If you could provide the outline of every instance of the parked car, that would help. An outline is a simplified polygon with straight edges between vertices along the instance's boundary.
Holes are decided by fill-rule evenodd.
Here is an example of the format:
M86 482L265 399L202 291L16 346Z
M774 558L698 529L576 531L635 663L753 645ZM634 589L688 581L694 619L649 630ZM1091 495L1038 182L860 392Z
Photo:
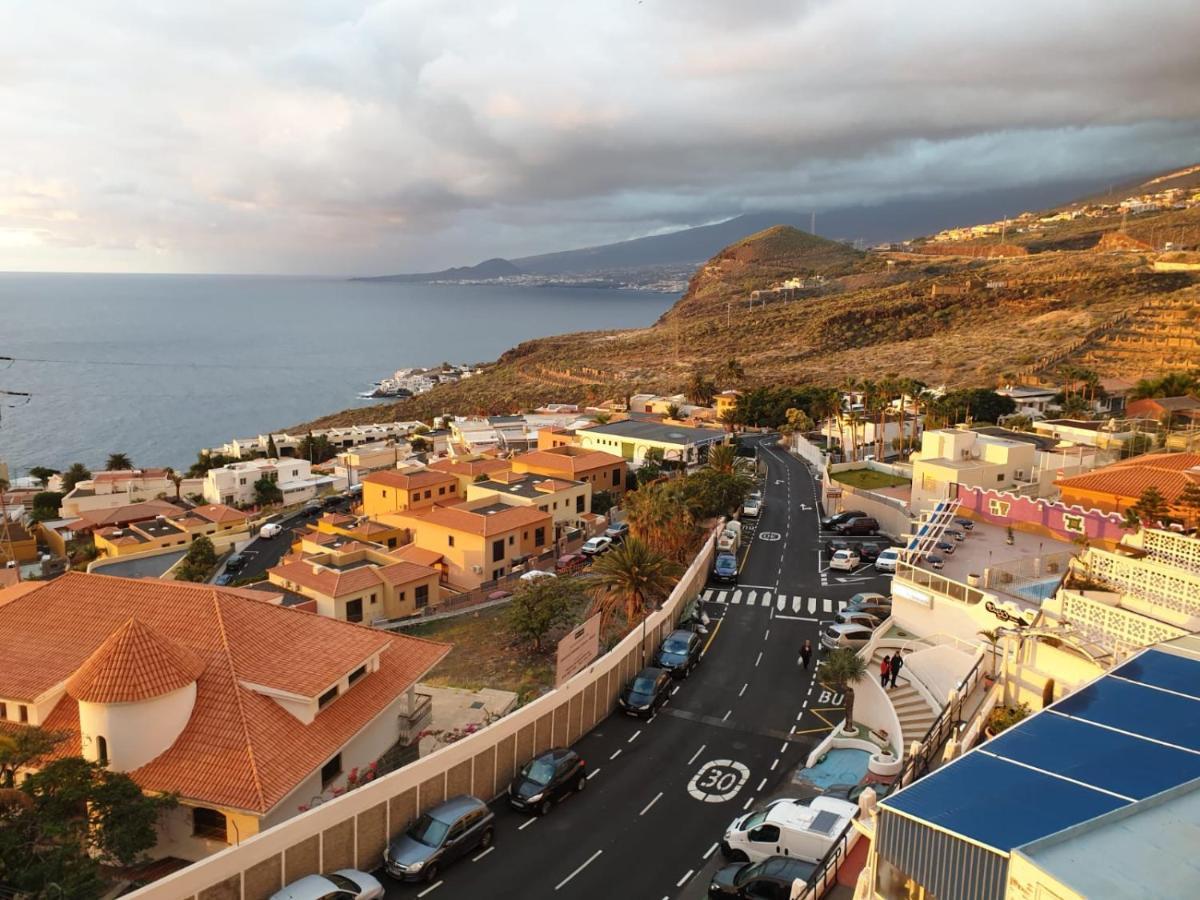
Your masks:
M939 541L936 544L934 549L940 554L945 555L951 555L955 552L956 546L953 542L947 541Z
M717 551L736 553L740 545L741 537L741 528L737 522L731 522L724 527L717 540Z
M848 602L846 609L851 610L867 606L891 605L891 599L883 594L875 592L860 592L853 595Z
M839 525L855 518L865 516L866 512L855 510L850 510L835 515L822 518L821 523L822 528L827 530L836 528Z
M224 571L230 573L236 573L243 569L248 560L243 554L235 553L226 560Z
M772 856L757 863L736 863L725 866L713 875L708 894L714 898L787 898L792 896L792 886L796 880L806 881L816 869L816 864L795 858L783 856Z
M215 578L213 583L218 586L226 586L230 584L234 581L236 576L232 573L228 572L223 572Z
M832 569L846 571L853 571L862 563L856 549L842 549L835 552L829 563L829 568Z
M589 558L579 553L570 553L562 556L557 559L555 565L555 570L560 574L568 574L579 570L587 564Z
M935 554L926 554L926 562L935 570L940 570L944 568L945 560L942 556Z
M611 524L605 531L604 535L608 537L615 543L619 543L625 539L629 532L629 525L624 522Z
M845 610L836 614L833 621L838 625L853 624L863 625L873 630L888 616L885 615L881 616L875 613L861 610L853 611Z
M966 532L969 532L973 530L975 526L975 522L973 520L965 518L955 518L952 523L958 528Z
M873 633L873 628L858 624L840 624L832 623L825 627L821 636L821 643L822 647L829 650L842 648L859 649L870 640Z
M835 528L839 534L848 535L877 535L879 530L879 523L875 518L867 516L860 516L838 524Z
M877 572L886 573L895 573L897 564L901 557L901 548L892 547L881 552L874 562L874 567Z
M857 547L860 557L863 563L874 563L880 554L887 548L886 544L875 542L860 542Z
M821 796L844 800L857 805L861 794L869 787L874 790L878 799L884 799L894 788L896 784L879 782L867 782L854 784L839 784L831 786L823 792Z
M857 812L857 806L846 801L818 796L808 801L784 800L772 802L763 810L746 814L735 819L726 831L720 844L723 855L731 861L759 862L773 856L783 855L812 863L820 861Z
M320 514L323 508L322 503L318 500L309 500L304 506L302 511L304 515L310 516Z
M736 583L738 576L738 565L736 556L732 553L725 552L718 553L714 561L712 574L713 580L724 583Z
M283 527L278 523L272 522L268 522L261 527L259 533L259 537L263 539L272 539L283 532Z
M632 679L619 697L619 705L629 715L651 717L668 697L672 682L671 675L663 669L655 667L647 667Z
M825 542L825 551L831 558L837 551L850 549L855 546L854 542L839 538L835 538Z
M671 632L664 640L655 655L654 664L676 677L687 678L698 663L703 646L700 635L691 630L680 629Z
M389 875L407 881L422 880L433 883L444 866L477 848L487 849L494 839L494 814L482 800L469 795L460 795L446 801L423 814L405 831L391 841L384 853L385 868Z
M526 582L531 582L546 578L555 578L555 573L549 571L537 569L532 569L520 575L520 580Z
M743 502L742 511L743 517L754 518L759 517L763 504L761 500L748 495Z
M600 555L611 549L613 542L611 538L603 535L591 538L584 543L580 551L584 556L593 556Z
M957 529L946 528L941 535L945 538L950 538L957 542L961 542L964 541L966 536L964 531Z
M581 792L586 788L587 782L586 762L573 750L564 748L552 748L529 761L511 782L507 792L510 805L515 809L535 812L541 815L547 814L555 803L572 793Z
M383 886L373 875L353 869L342 869L334 872L320 875L308 875L272 894L269 900L329 900L334 897L338 900L377 900L385 895Z

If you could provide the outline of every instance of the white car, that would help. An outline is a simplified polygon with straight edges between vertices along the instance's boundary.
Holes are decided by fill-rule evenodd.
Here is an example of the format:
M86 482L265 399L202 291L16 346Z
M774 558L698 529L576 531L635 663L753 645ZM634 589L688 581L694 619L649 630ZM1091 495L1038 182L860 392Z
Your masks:
M263 539L271 539L281 534L283 530L282 526L278 523L272 522L268 522L261 527L259 533L259 537Z
M552 578L556 577L555 573L538 569L533 569L524 573L520 577L520 581L531 582L546 578Z
M902 551L901 548L892 547L885 550L879 554L874 563L874 567L877 572L890 573L894 573Z
M745 814L735 819L727 829L720 844L722 852L727 860L756 862L774 856L784 855L815 863L822 859L858 812L857 805L843 800L819 796L808 801L782 800L770 804L761 811Z
M830 561L828 568L845 571L852 571L858 568L861 563L861 559L857 551L852 549L842 549L836 551Z
M873 635L874 628L858 624L843 624L829 623L823 630L820 641L823 648L829 650L844 648L856 650L866 645Z
M602 535L590 539L584 543L580 550L581 553L588 556L594 556L602 554L611 549L613 542L611 538Z
M751 496L746 498L743 504L742 511L742 516L753 518L758 517L762 508L762 501Z
M325 900L334 896L340 900L378 900L384 896L383 886L374 876L354 869L342 869L329 874L305 876L271 895L270 900Z

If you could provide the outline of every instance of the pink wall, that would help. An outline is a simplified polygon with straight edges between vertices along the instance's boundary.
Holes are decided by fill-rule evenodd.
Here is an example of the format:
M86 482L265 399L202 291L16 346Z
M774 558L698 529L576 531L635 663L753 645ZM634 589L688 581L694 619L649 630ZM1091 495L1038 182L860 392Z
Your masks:
M999 526L1011 525L1020 530L1043 531L1066 540L1077 539L1085 534L1091 543L1117 544L1125 533L1121 526L1122 517L1116 514L1015 495L1008 493L959 485L958 496L961 511L970 517Z

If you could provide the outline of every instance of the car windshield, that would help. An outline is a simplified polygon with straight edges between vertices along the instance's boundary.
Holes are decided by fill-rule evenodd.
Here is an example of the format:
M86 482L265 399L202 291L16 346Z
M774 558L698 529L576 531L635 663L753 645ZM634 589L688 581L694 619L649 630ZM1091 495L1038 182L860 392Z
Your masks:
M430 847L439 847L449 828L448 824L432 817L427 813L422 815L414 825L408 830L408 835L415 840Z
M740 887L744 885L749 881L762 873L765 865L765 861L745 866L738 872L735 878L735 884Z
M767 815L766 811L762 811L749 815L741 825L741 830L749 830L754 828L761 824L765 821Z
M348 891L356 895L360 894L361 887L350 879L338 873L331 873L323 875L323 877L334 884L341 890Z
M685 637L669 637L664 643L663 648L664 652L673 653L685 653L688 648L688 639Z
M653 692L655 683L655 679L650 676L638 676L634 681L632 685L632 692L640 694L649 694Z
M522 773L525 778L538 785L544 786L550 782L555 772L555 768L553 764L547 760L543 759L535 759L526 766Z

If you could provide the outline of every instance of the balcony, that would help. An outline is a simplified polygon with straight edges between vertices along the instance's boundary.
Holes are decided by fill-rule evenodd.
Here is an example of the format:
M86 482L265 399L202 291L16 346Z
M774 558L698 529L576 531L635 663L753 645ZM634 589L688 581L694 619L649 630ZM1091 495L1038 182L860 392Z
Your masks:
M422 731L426 730L432 724L432 695L422 692L410 691L408 698L408 709L399 713L400 731L399 741L403 744L410 744L415 742Z

